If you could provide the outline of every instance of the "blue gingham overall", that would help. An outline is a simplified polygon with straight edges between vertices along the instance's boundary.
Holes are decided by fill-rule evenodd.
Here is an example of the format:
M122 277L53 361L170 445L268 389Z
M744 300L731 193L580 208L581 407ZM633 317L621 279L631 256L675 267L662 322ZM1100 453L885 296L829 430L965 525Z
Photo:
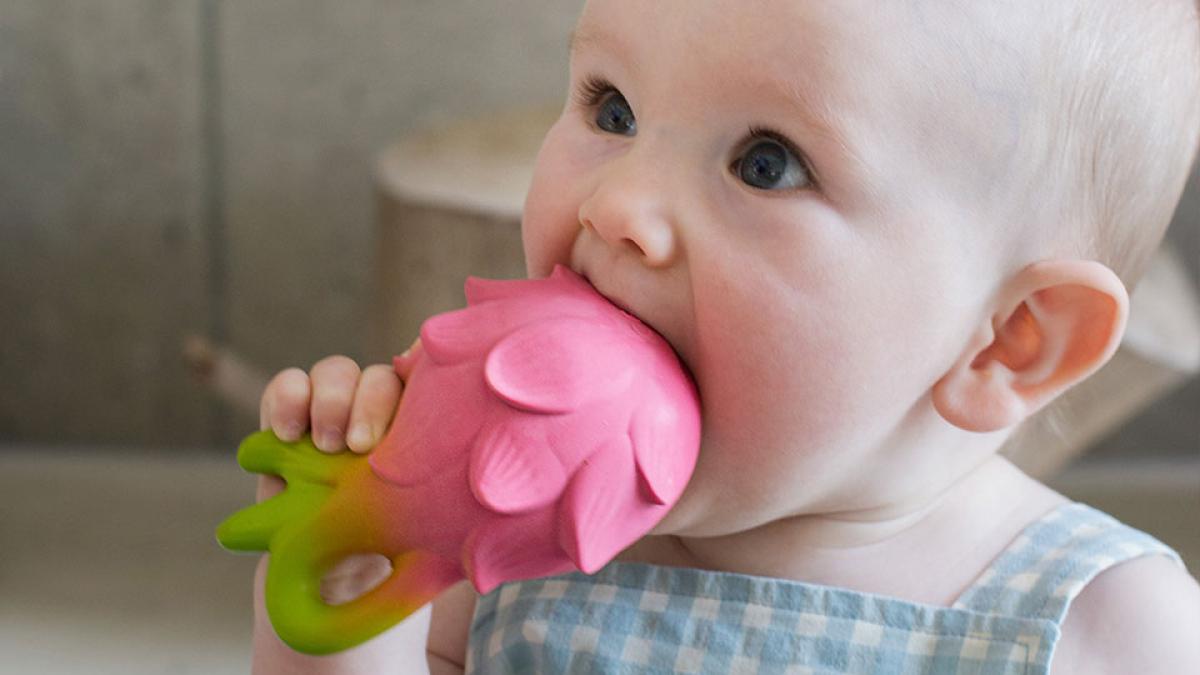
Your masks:
M1156 539L1082 503L1059 506L1024 529L949 609L844 589L787 580L633 563L612 563L591 577L580 573L506 584L479 599L472 623L466 673L864 673L1046 674L1071 599L1098 573L1119 562L1143 555L1166 554L1182 565L1179 555Z

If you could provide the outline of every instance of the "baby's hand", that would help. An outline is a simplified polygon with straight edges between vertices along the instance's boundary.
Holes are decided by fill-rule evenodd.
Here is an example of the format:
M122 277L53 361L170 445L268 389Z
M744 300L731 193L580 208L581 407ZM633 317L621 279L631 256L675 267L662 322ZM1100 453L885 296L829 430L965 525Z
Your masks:
M375 364L362 371L353 359L339 354L319 360L308 373L299 368L288 368L275 375L264 390L260 403L260 430L272 429L282 441L296 441L308 430L311 420L313 443L323 452L337 452L346 448L347 439L351 450L358 453L368 453L381 439L392 419L404 386L391 365ZM285 483L279 477L263 475L258 482L257 501L262 501L281 491ZM418 341L404 353L410 354Z
M298 440L311 425L314 444L322 451L332 453L344 450L347 443L354 453L367 453L380 441L392 419L404 386L391 365L376 364L361 370L355 361L346 356L334 355L318 361L311 369L311 375L298 368L289 368L278 373L265 388L260 404L260 430L272 429L280 439L289 442ZM264 475L258 481L257 500L262 501L280 492L284 486L282 478Z
M324 452L338 452L347 448L356 453L367 453L381 440L393 418L404 385L391 365L372 365L362 370L347 356L330 356L316 363L308 374L296 367L279 372L265 388L260 404L260 428L271 429L283 441L297 441L311 425L315 445ZM298 672L383 672L384 664L422 662L428 613L424 611L372 640L334 657L310 657L292 651L277 638L266 615L263 593L268 558L264 555L256 570L255 587L254 673ZM338 604L352 600L379 583L391 573L390 561L380 555L357 555L341 561L323 580L321 593L326 602ZM258 484L258 502L269 498L285 488L282 478L263 475Z
M346 356L334 355L317 362L309 374L298 368L289 368L277 374L266 387L260 403L260 427L264 430L270 428L281 440L294 441L299 439L311 424L314 443L321 451L333 453L343 450L348 439L349 449L357 453L368 453L381 439L393 417L404 385L390 365L372 365L361 371L355 361ZM331 601L345 601L356 597L390 573L390 562L379 556L362 556L349 559L330 572L323 585L323 594ZM261 502L284 489L284 481L276 476L262 475L258 483L257 500Z
M311 424L314 445L326 452L339 452L348 446L353 452L366 453L381 439L391 421L402 391L402 384L391 365L372 365L363 370L349 357L336 355L318 361L308 374L298 368L289 368L277 374L264 391L260 406L260 428L271 429L283 441L297 441Z

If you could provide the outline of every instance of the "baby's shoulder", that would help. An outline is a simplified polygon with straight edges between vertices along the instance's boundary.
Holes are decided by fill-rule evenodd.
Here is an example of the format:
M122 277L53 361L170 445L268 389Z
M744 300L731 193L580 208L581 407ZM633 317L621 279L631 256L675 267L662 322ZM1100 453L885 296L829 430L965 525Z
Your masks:
M1200 673L1200 645L1194 637L1200 634L1200 584L1172 559L1161 555L1146 555L1115 565L1101 573L1083 588L1072 603L1061 628L1062 632L1051 666L1051 675L1078 673Z

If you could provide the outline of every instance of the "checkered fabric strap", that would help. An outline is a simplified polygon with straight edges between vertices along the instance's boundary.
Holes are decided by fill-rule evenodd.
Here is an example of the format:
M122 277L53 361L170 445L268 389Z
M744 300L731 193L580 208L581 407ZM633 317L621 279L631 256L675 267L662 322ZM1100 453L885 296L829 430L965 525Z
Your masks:
M1124 524L1104 513L1084 504L1075 502L1059 507L1025 529L993 562L955 604L955 608L1033 619L1044 619L1060 625L1073 599L1096 575L1115 564L1145 555L1167 555L1182 566L1183 562L1175 551L1151 536Z
M579 574L507 584L478 600L468 655L468 674L624 673L644 675L737 673L759 675L849 673L864 675L899 675L916 672L1044 675L1054 628L1048 623L919 604L847 590L788 581L690 569L614 563L590 577Z
M851 673L861 675L903 675L909 673L945 673L989 675L1047 675L1060 624L1071 600L1097 573L1123 560L1146 554L1165 554L1182 564L1177 554L1153 538L1082 504L1067 504L1026 527L953 607L940 607L834 587L730 573L632 563L612 563L594 575L573 574L506 584L477 601L467 658L468 674L614 673L646 675L743 673L759 675Z

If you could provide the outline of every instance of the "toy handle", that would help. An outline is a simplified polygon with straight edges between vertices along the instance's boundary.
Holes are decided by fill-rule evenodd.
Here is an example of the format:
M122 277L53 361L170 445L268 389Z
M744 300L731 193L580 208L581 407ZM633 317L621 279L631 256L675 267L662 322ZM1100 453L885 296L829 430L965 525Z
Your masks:
M238 463L250 472L282 475L288 486L274 497L244 509L225 520L217 529L217 538L225 548L238 551L270 551L264 593L267 612L280 639L297 651L316 655L332 653L360 644L404 619L462 577L458 567L425 552L408 548L387 521L389 516L402 516L403 500L389 500L389 485L375 476L366 457L349 453L330 455L317 450L308 436L296 442L283 442L268 430L246 437L238 449ZM349 555L380 552L391 559L393 572L382 584L346 604L329 605L320 596L321 582L327 572Z
M391 558L393 571L386 580L360 597L343 604L329 605L320 596L321 580L330 569L346 556L368 550L345 537L346 531L341 529L337 538L327 536L323 531L331 521L319 517L310 527L299 529L285 540L273 544L269 559L264 595L271 622L280 639L294 649L308 654L321 655L340 651L367 641L403 620L429 602L457 579L445 579L443 562L424 552L408 551Z

